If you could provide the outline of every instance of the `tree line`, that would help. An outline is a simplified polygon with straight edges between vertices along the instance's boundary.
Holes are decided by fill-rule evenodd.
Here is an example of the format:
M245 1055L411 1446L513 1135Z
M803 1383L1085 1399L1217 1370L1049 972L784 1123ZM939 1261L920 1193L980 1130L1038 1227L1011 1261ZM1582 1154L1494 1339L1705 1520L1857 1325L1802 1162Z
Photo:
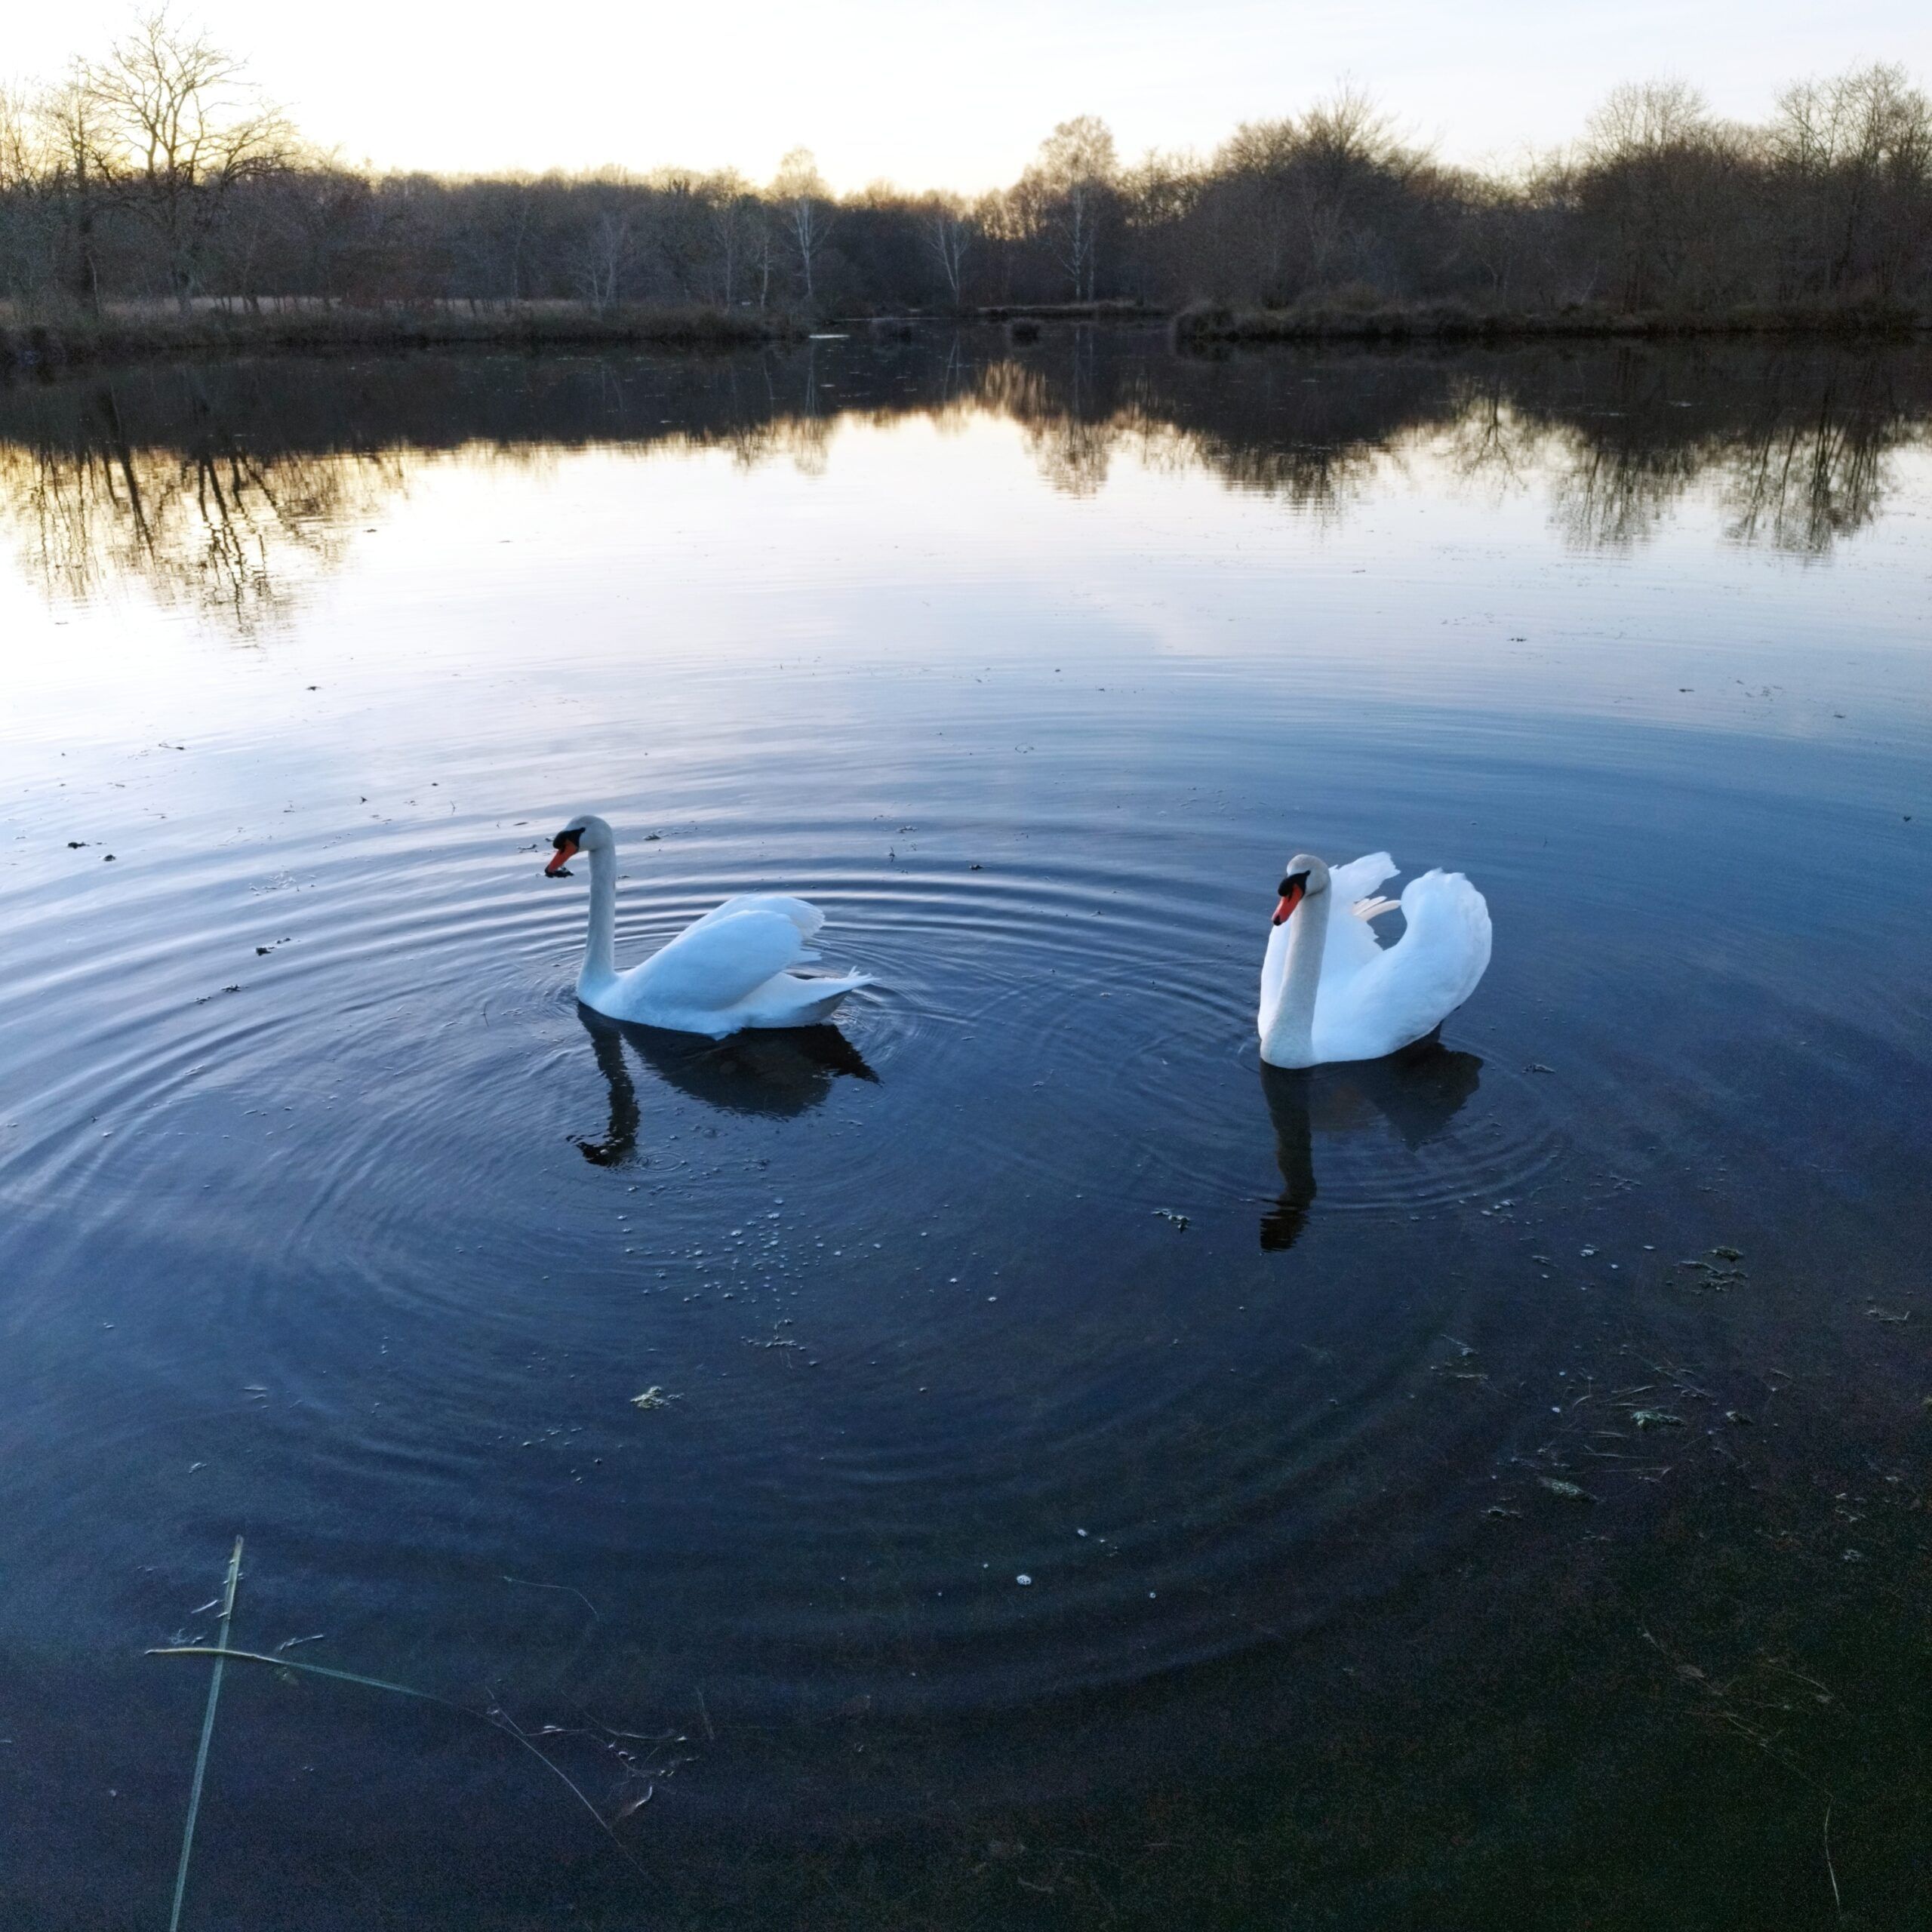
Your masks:
M0 90L0 295L17 320L97 315L112 304L229 305L571 304L672 306L805 317L1111 303L1169 311L1196 303L1265 310L1453 303L1479 313L1704 314L1750 306L1914 308L1932 295L1932 105L1900 66L1881 64L1786 88L1761 125L1723 121L1682 82L1620 86L1573 145L1502 175L1452 167L1406 141L1364 95L1346 90L1299 113L1241 125L1212 155L1121 158L1106 123L1088 115L1061 123L1013 185L975 198L878 186L835 195L801 148L762 185L729 171L455 177L358 170L315 149L252 88L236 58L161 14L141 18L117 44L41 93Z

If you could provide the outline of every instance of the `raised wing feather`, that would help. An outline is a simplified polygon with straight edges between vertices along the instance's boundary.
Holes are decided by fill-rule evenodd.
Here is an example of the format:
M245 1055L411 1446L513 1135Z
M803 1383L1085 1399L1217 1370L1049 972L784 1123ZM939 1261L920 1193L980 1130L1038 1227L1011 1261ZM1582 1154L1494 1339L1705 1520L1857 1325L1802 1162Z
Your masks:
M1322 984L1339 984L1373 964L1382 954L1383 948L1367 920L1352 916L1354 907L1370 896L1398 869L1386 851L1369 854L1331 871L1331 912L1323 956Z
M737 911L728 905L695 922L637 970L636 982L656 1004L667 1008L715 1011L735 1005L769 980L807 957L798 923L783 912L740 903Z
M806 940L813 937L825 923L825 914L810 902L790 895L773 894L755 894L734 896L694 922L692 930L745 911L772 911L789 919Z
M1394 876L1399 869L1387 851L1378 851L1331 870L1331 888L1338 906L1373 896L1387 880Z

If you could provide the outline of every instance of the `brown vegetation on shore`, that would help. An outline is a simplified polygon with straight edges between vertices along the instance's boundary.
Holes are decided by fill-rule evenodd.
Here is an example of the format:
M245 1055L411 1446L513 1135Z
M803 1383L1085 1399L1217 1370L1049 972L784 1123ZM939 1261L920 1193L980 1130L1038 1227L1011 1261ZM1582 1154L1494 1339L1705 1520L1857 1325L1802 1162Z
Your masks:
M1288 308L1239 309L1214 303L1192 303L1173 317L1172 334L1177 347L1275 342L1451 343L1501 342L1550 338L1614 338L1653 340L1697 336L1907 337L1932 328L1932 312L1875 303L1754 305L1697 309L1619 311L1600 304L1573 304L1555 311L1484 311L1458 303L1338 307L1318 302Z
M503 349L621 348L651 346L727 349L789 339L799 328L788 315L694 306L598 305L559 300L485 303L429 302L355 306L305 301L245 306L198 302L184 314L169 303L128 303L105 305L97 311L68 310L35 321L0 314L0 368L31 369L129 361L145 356L277 351L319 352L477 347Z

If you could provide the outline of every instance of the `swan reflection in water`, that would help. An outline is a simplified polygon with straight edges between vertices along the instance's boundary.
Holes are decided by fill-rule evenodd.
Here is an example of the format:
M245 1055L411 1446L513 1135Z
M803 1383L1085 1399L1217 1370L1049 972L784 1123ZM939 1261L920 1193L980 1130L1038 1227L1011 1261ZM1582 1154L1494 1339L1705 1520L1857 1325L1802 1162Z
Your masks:
M626 1045L666 1084L727 1112L783 1118L802 1114L828 1098L835 1078L847 1075L876 1084L878 1078L854 1045L833 1025L741 1032L720 1041L615 1021L580 1004L577 1011L608 1088L610 1121L601 1139L576 1138L574 1142L587 1161L601 1166L620 1166L632 1157L642 1118Z
M1373 1061L1334 1063L1294 1072L1261 1063L1259 1073L1272 1124L1284 1191L1260 1222L1260 1245L1265 1251L1284 1251L1294 1244L1307 1223L1317 1195L1314 1142L1363 1133L1382 1124L1413 1152L1438 1137L1478 1090L1482 1062L1475 1054L1446 1048L1433 1035L1396 1054Z

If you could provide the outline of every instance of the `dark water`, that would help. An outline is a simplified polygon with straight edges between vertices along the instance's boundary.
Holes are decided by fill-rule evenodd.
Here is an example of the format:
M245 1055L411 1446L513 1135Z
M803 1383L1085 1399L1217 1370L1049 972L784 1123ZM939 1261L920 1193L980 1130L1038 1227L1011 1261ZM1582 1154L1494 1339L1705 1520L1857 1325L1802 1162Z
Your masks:
M0 651L8 688L0 1002L0 1875L9 1927L165 1925L208 1675L147 1646L205 1640L232 1538L248 1539L234 1643L506 1713L616 1831L501 1729L390 1693L236 1665L223 1689L184 1926L1896 1925L1924 1911L1927 1292L1932 352L1795 350L1177 361L1155 340L838 342L745 361L260 362L0 392ZM1406 869L1465 869L1489 897L1495 963L1439 1041L1398 1063L1264 1075L1252 1038L1255 980L1282 858L1389 848ZM623 834L620 946L632 958L726 892L782 886L826 908L826 958L878 975L837 1029L712 1044L616 1028L574 1005L584 883L541 878L549 834L586 806Z

